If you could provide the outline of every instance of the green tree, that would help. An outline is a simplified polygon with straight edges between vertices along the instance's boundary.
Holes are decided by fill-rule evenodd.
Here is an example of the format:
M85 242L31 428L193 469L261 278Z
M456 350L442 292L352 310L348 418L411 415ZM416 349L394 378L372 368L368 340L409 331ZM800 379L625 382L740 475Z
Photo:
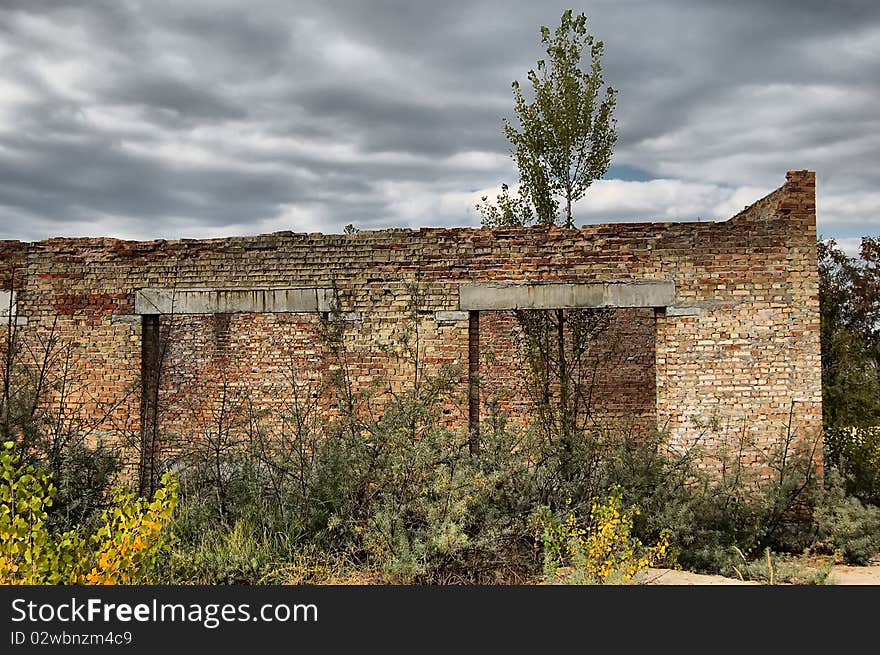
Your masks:
M820 301L821 321L823 402L826 464L837 468L843 476L846 491L867 503L880 505L880 238L863 237L859 258L849 257L839 249L833 240L819 243Z
M544 225L562 225L569 228L574 227L572 208L596 179L600 179L608 169L617 135L613 115L616 102L616 90L604 84L601 61L605 45L587 32L585 14L574 15L566 9L555 32L542 25L541 37L547 53L527 75L533 90L533 100L527 101L518 80L512 83L518 126L504 119L504 132L512 147L511 153L520 173L519 197L511 195L505 184L496 204L488 203L486 196L478 206L485 226L525 225L534 222ZM581 61L589 58L589 67L582 68Z
M859 258L849 257L839 249L833 240L819 242L820 301L823 375L823 406L826 427L863 427L880 425L880 238L863 237Z

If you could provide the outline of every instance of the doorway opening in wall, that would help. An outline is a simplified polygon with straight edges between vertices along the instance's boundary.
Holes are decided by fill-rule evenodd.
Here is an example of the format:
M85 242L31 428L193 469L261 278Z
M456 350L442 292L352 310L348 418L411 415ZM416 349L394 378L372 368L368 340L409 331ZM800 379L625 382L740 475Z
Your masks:
M657 428L656 387L656 321L654 308L604 308L600 309L562 309L480 311L480 347L479 380L483 420L494 420L498 417L524 425L536 422L543 429L561 433L611 429L637 435L653 434Z

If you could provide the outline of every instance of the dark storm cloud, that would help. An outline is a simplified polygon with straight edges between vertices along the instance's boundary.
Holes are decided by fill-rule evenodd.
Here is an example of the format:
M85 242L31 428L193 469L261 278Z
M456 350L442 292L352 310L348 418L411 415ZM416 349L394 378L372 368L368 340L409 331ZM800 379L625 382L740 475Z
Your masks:
M537 28L557 23L564 4L497 1L436 3L382 0L370 2L190 0L64 2L5 0L0 7L0 238L36 239L61 234L110 234L129 237L204 236L283 229L336 231L349 222L365 227L476 223L473 202L502 182L517 180L501 130L501 116L512 114L511 80L522 79L542 54ZM585 4L591 31L605 42L605 78L619 90L619 140L611 173L578 208L582 220L645 218L723 218L780 184L788 168L815 168L819 173L819 219L824 232L848 237L880 231L880 123L876 109L880 100L880 3L799 1L605 0Z
M195 88L185 80L171 78L166 76L145 75L137 79L125 78L108 87L102 95L103 99L112 104L132 105L169 111L195 121L218 121L247 118L247 111L210 90Z
M289 104L297 106L309 115L319 116L337 126L357 130L365 152L397 151L418 153L425 156L450 156L463 149L487 150L497 147L499 128L498 115L486 110L485 106L459 101L452 112L435 98L423 97L394 97L366 88L345 88L326 83L300 90L291 96Z

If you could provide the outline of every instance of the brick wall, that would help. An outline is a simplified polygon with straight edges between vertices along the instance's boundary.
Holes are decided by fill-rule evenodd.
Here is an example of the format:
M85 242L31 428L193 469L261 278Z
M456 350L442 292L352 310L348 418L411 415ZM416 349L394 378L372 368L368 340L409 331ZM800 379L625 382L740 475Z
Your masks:
M578 424L592 427L616 429L635 434L656 429L658 420L656 408L656 378L655 311L650 308L613 309L608 321L590 342L579 369L571 376L577 379L582 393L579 407L583 414ZM488 311L480 319L481 336L480 376L482 400L487 417L498 411L513 416L531 416L534 402L541 402L542 391L531 384L528 364L523 355L521 326L512 311Z
M18 330L24 352L35 353L52 333L67 349L69 367L77 379L67 398L96 433L120 440L137 433L141 400L141 322L133 316L135 291L143 287L221 288L333 286L348 320L339 324L347 369L357 389L373 388L362 410L381 413L384 397L410 383L415 372L411 360L401 355L400 340L418 325L419 359L430 374L449 364L459 368L456 390L445 409L444 420L452 427L467 429L468 320L436 321L434 311L458 311L458 284L483 281L582 282L621 280L674 280L677 293L674 307L617 310L606 338L596 346L596 357L604 362L595 380L596 416L667 429L678 444L701 438L713 446L746 436L758 445L769 446L788 431L814 436L821 430L821 388L814 190L813 172L789 172L785 185L725 222L588 225L578 230L547 228L385 230L336 235L282 233L226 239L133 242L101 238L61 238L32 243L0 242L0 290L16 290L18 315L28 322ZM215 419L222 397L258 406L263 416L282 422L291 399L308 393L323 417L332 414L338 399L318 389L339 367L339 352L327 347L318 314L225 314L163 317L163 334L170 334L161 387L163 429L177 435L177 448L198 437L194 427ZM481 312L480 365L482 416L495 401L518 417L528 411L514 346L516 326L509 312Z

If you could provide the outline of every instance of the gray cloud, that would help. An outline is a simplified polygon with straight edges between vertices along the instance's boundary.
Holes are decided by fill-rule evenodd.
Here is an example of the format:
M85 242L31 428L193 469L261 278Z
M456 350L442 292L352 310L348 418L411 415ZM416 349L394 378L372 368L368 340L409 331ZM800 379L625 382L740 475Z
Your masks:
M371 2L191 0L64 2L6 0L0 8L0 238L36 239L65 234L106 234L138 238L252 233L277 229L337 231L349 221L364 227L475 224L474 200L516 177L501 130L501 116L512 114L511 80L522 79L542 54L537 28L555 24L565 5L527 2L413 2L382 0ZM880 98L880 4L868 1L751 0L725 4L691 0L601 0L585 5L592 32L606 43L605 78L619 90L619 140L610 179L602 184L577 208L582 221L650 218L717 219L779 185L786 169L811 168L819 172L819 216L822 233L843 238L880 232L880 120L876 111Z

